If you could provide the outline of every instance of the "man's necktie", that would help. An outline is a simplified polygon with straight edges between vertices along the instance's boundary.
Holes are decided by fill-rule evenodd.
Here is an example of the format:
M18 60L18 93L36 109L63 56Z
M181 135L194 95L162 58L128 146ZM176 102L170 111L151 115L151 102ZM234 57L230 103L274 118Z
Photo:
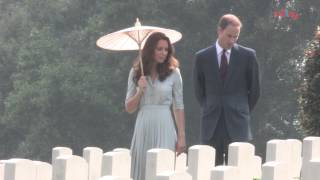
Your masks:
M220 72L221 79L224 80L226 79L227 73L228 64L226 54L225 55L226 51L224 48L221 56Z

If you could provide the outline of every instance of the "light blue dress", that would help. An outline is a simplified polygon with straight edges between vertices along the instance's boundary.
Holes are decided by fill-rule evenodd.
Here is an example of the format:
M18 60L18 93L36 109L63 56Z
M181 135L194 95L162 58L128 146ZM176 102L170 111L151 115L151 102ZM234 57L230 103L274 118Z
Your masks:
M177 138L175 126L175 123L171 109L172 104L174 109L184 109L183 98L183 88L181 75L179 69L177 68L162 82L156 78L153 82L151 77L147 76L147 87L143 95L140 100L140 104L131 145L131 177L135 180L145 180L145 175L146 155L147 151L153 148L165 148L174 151ZM128 80L128 86L126 98L126 102L131 97L135 95L137 87L133 80L135 71L131 69Z

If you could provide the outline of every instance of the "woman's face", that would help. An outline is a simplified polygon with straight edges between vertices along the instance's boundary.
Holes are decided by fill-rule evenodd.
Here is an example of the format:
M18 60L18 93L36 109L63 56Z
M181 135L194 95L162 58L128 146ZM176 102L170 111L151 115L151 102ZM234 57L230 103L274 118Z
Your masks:
M155 49L154 54L154 58L157 64L158 62L159 64L164 62L167 57L168 53L168 47L169 45L167 41L165 40L159 40Z

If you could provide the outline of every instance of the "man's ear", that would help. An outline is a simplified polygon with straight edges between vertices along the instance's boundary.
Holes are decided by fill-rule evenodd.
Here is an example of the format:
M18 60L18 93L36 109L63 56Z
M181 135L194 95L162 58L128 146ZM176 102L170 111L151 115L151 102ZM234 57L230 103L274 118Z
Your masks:
M218 27L217 30L218 35L220 35L222 33L223 29L220 27Z

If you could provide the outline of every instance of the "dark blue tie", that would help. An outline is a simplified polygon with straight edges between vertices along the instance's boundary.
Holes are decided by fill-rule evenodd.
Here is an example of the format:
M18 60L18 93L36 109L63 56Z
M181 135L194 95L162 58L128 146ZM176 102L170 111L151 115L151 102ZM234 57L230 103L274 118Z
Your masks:
M227 71L228 65L227 58L225 52L226 54L226 50L224 48L221 56L220 71L220 76L222 80L225 80L227 75Z

